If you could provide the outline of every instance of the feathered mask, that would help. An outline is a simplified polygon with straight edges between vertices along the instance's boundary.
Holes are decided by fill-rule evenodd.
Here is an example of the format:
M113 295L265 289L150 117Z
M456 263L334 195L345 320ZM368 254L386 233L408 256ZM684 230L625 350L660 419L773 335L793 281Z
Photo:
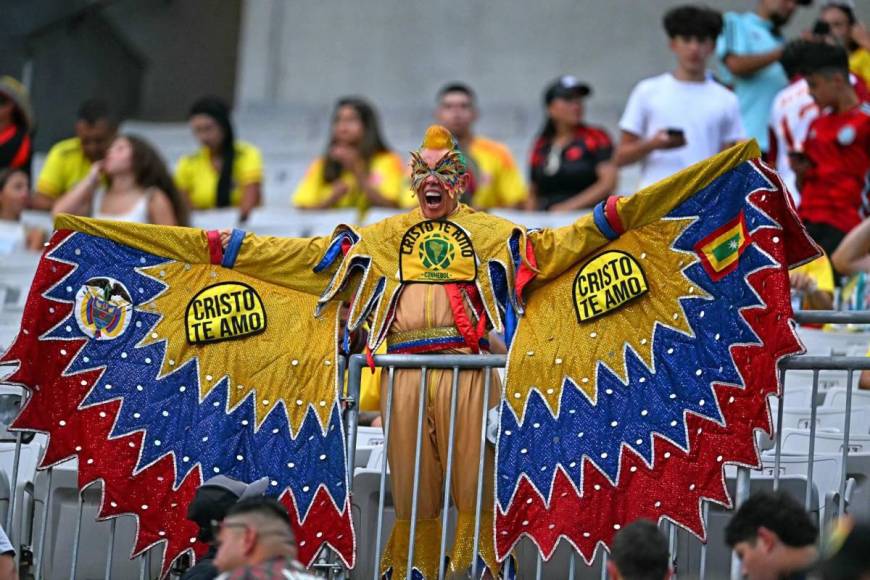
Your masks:
M419 151L410 152L411 160L411 172L412 186L415 193L420 191L424 181L432 174L444 187L451 199L456 199L461 193L461 177L468 171L465 158L454 138L447 129L438 124L428 127ZM430 167L423 159L420 154L421 149L444 149L448 150L436 164L434 168Z

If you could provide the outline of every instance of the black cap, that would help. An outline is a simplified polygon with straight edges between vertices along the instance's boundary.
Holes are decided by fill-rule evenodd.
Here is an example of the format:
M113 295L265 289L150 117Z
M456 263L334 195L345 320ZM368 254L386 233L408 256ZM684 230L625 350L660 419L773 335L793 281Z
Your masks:
M591 94L592 90L589 85L580 81L576 77L569 75L563 75L551 83L547 88L544 94L544 98L545 104L549 105L553 99L560 98L568 99L576 97L585 97Z

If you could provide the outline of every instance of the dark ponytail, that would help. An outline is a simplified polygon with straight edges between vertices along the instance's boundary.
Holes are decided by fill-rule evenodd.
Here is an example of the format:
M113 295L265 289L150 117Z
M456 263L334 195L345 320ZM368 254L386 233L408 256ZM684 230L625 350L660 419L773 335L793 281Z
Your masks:
M222 165L217 186L217 207L227 207L231 205L231 195L233 188L233 182L232 177L235 158L235 137L233 128L230 118L230 111L228 106L220 99L216 97L203 97L194 103L190 110L189 117L197 115L206 115L214 119L223 132L223 140L221 146Z

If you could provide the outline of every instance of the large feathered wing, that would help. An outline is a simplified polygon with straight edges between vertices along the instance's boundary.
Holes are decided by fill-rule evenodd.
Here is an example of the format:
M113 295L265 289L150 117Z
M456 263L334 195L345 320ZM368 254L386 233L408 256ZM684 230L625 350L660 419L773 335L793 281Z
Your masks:
M205 232L201 230L117 223L62 216L41 261L26 305L20 333L2 360L20 365L8 380L26 386L32 394L13 427L48 433L49 444L40 466L44 468L74 456L78 459L79 488L102 481L101 519L130 513L139 519L135 554L164 541L164 572L180 553L195 547L196 526L185 519L187 506L200 483L218 473L246 481L269 477L268 493L283 500L291 511L301 560L309 565L323 545L330 545L349 566L354 562L354 536L350 518L345 445L336 380L337 306L323 305L319 318L314 316L318 295L328 277L311 270L329 240L251 239L236 259L237 269L214 263Z
M700 509L704 499L729 505L723 469L726 464L757 466L760 460L754 442L754 430L771 431L767 397L778 392L776 364L781 357L802 351L792 327L787 268L818 255L799 222L778 176L761 163L754 142L738 146L639 193L602 206L594 214L566 229L530 234L540 269L511 348L498 439L496 487L496 540L498 557L504 558L523 535L532 538L547 559L564 537L590 562L599 542L609 545L616 530L637 518L668 518L704 538Z

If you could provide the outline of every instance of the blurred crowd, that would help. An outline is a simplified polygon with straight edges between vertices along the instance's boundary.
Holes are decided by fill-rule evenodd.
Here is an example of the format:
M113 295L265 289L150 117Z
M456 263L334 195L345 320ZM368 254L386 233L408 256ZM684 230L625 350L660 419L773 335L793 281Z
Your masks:
M567 74L543 88L544 123L533 139L525 173L505 145L474 132L479 107L474 88L460 81L447 84L436 94L434 117L453 133L470 161L473 179L463 201L479 209L508 208L555 212L587 209L616 190L619 167L640 163L640 187L647 186L747 138L755 138L769 162L779 170L813 238L831 255L847 233L861 223L870 159L870 123L865 102L870 74L870 31L856 19L851 0L822 3L815 26L789 41L780 30L807 0L758 0L752 10L722 14L707 7L690 5L673 8L663 16L663 29L675 62L667 72L637 82L626 103L616 138L584 117L585 101L593 96L592 85ZM14 225L24 208L169 225L185 225L192 211L236 206L242 223L262 200L263 160L257 146L237 139L229 107L218 98L204 97L189 107L189 127L201 147L180 159L172 175L153 146L139 137L117 133L119 122L106 98L83 102L73 123L75 136L53 145L38 176L31 176L32 138L36 123L25 88L12 77L0 78L0 238L0 251L13 245L38 246L38 238ZM335 104L322 155L313 160L290 200L300 209L413 207L406 161L386 143L374 105L362 97L344 97ZM845 272L851 267L844 261L836 265Z

